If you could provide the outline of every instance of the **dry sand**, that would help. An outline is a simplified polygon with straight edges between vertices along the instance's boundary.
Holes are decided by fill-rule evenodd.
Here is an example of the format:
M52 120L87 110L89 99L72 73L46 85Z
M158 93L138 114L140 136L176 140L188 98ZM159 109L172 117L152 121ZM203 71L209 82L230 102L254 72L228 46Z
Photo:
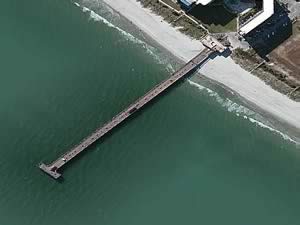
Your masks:
M263 82L263 81L244 70L229 57L225 58L220 55L203 66L200 71L203 75L220 83L228 87L250 102L277 118L282 122L284 122L300 131L300 104L290 99L286 96L274 90ZM172 27L159 16L155 14L148 9L143 8L140 3L135 0L103 0L106 4L126 18L155 40L162 46L174 55L183 61L187 62L204 48L200 41L193 40Z

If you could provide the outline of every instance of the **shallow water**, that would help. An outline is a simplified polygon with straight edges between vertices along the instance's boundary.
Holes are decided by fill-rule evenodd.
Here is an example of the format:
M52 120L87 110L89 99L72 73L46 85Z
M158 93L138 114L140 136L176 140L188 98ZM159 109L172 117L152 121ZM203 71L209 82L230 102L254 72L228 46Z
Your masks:
M174 88L95 145L85 154L65 169L63 182L57 183L42 173L36 166L40 161L49 162L75 144L98 126L106 121L157 83L169 75L178 65L157 48L143 42L142 35L134 32L128 24L101 4L85 1L84 6L93 9L100 17L68 1L29 0L25 2L13 0L3 0L0 10L0 63L0 118L1 122L0 133L1 152L0 165L0 224L10 225L73 224L203 224L211 225L224 224L278 225L299 223L300 178L299 147L276 132L264 128L248 120L260 118L257 114L223 92L196 85L194 76ZM134 36L127 34L128 29ZM100 18L106 18L111 24Z

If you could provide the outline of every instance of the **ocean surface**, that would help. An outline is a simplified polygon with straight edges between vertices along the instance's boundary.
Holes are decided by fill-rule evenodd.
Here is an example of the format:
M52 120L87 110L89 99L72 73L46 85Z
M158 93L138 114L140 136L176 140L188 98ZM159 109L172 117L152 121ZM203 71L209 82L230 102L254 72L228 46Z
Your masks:
M183 225L222 225L300 225L300 147L282 132L270 127L266 118L244 104L233 94L228 92L195 74L179 84L89 149L86 153L65 168L62 182L56 182L40 171L37 166L40 161L49 163L163 79L181 65L152 43L130 24L100 2L87 0L76 3L69 0L2 0L0 10L0 174L0 225Z

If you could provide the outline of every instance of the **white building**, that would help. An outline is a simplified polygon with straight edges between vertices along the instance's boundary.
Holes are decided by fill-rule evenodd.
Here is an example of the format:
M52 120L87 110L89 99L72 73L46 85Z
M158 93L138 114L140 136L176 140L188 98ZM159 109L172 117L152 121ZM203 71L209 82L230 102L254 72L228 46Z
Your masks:
M274 0L263 0L263 10L257 14L247 22L239 28L239 34L241 35L245 35L254 29L265 21L269 18L274 14ZM194 4L199 5L197 4L206 5L210 3L215 0L180 0L180 2L184 4L186 7L190 7L191 6Z
M206 5L213 1L214 0L180 0L180 2L182 2L185 6L189 7L193 4L199 5L198 4Z
M199 4L206 5L213 1L214 0L197 0L196 4Z
M255 15L255 16L243 25L240 27L239 32L242 35L244 35L248 33L261 24L269 18L274 14L274 0L264 0L263 3L263 10Z

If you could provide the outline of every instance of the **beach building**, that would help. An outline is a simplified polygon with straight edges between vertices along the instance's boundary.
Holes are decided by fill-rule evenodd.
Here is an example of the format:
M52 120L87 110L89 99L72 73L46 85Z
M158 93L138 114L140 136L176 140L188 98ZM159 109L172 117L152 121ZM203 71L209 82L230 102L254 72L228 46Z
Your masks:
M239 29L239 33L242 37L243 36L247 34L251 31L253 30L269 18L274 14L274 4L275 4L274 0L261 0L262 2L262 10L257 13L249 19L244 24L240 25ZM193 6L199 5L199 4L204 6L214 1L215 0L178 0L179 2L187 8L191 8ZM237 3L242 5L247 3L246 1L246 3L242 1L237 1L239 2Z
M274 14L274 0L263 0L263 10L258 13L249 20L244 24L240 27L239 32L240 35L245 35L247 34L265 21L269 18Z
M214 0L180 0L181 3L187 7L189 7L193 5L194 4L199 5L197 4L206 5L213 1Z

